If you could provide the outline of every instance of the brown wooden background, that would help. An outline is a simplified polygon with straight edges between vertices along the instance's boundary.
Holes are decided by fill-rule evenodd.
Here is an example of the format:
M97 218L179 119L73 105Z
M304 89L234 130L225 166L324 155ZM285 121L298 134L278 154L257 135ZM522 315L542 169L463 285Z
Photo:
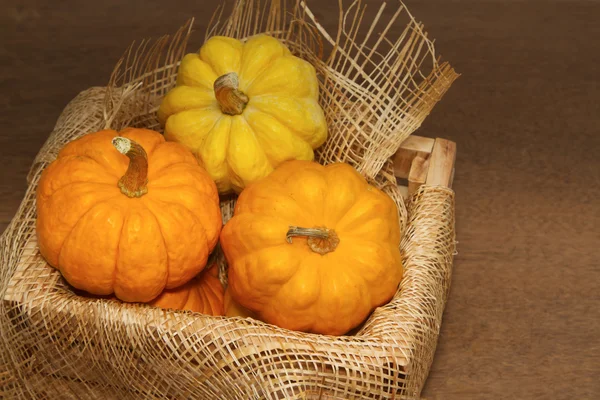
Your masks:
M410 0L405 3L436 40L436 48L462 75L418 132L422 135L456 140L458 149L455 181L459 254L456 258L452 289L443 324L436 357L423 395L429 399L600 399L600 23L600 1L528 1ZM27 170L67 102L86 87L105 84L115 62L132 41L172 32L191 16L195 16L197 32L189 48L197 49L215 4L210 0L179 1L129 0L78 1L0 0L0 232L5 229L23 197ZM336 26L337 1L322 0L312 6L325 28Z

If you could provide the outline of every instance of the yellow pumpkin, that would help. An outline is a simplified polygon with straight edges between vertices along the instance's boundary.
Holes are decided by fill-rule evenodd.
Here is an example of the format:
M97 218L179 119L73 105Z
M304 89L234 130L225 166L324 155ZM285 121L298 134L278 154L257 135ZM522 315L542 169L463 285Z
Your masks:
M59 270L66 280L74 287L96 295L105 296L113 294L121 300L129 302L149 302L166 289L175 288L188 282L206 266L209 255L217 244L222 223L216 186L188 149L178 143L166 142L161 134L152 130L128 128L120 132L108 130L88 134L64 146L54 161L42 173L37 190L37 214L36 229L40 252L49 264Z
M282 163L272 174L246 188L238 198L232 219L224 227L220 236L222 248L229 264L228 288L234 301L257 315L263 321L289 329L308 332L337 335L344 334L364 321L375 308L388 302L395 293L403 274L403 269L400 252L400 231L396 205L390 197L369 183L349 164L337 163L325 166L312 162L295 160Z
M324 113L318 102L319 87L315 69L310 63L292 55L284 44L271 36L260 34L250 38L245 42L233 38L218 36L208 39L198 53L187 54L183 59L178 70L177 85L164 97L158 112L159 119L164 126L165 138L184 144L194 153L216 183L220 194L233 191L239 192L250 183L267 175L281 162L293 159L310 160L314 158L313 151L327 139L327 128Z
M224 315L224 289L218 277L218 268L216 264L212 264L211 266L206 268L197 276L184 285L163 291L156 299L149 303L150 305L166 309L187 310L209 315L216 316Z

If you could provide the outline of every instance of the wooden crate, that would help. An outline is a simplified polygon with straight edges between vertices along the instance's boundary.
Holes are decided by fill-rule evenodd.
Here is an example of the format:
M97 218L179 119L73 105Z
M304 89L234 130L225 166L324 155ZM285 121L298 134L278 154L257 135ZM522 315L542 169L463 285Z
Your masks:
M426 184L432 186L443 186L451 188L453 181L455 168L456 148L455 142L441 138L430 138L412 135L404 141L394 156L394 171L403 196L407 198L415 192L421 185Z
M22 323L42 329L49 326L55 334L50 337L45 332L39 332L45 339L37 341L35 348L25 349L30 356L28 363L34 385L46 388L46 394L51 397L60 395L66 398L76 398L81 395L107 399L117 399L122 388L117 385L114 387L99 383L98 377L111 371L110 360L105 353L99 351L103 344L90 341L83 343L77 338L81 336L80 324L93 330L92 315L74 315L72 309L66 305L72 293L57 271L47 266L39 254L36 238L34 233L25 246L18 263L17 270L3 298L7 309L20 310L26 318ZM456 143L445 139L411 136L401 146L393 158L395 175L405 200L422 185L452 187L456 151ZM69 319L73 322L58 329L49 321L61 321ZM66 353L69 353L69 359L78 359L76 364L65 364L63 360ZM407 359L394 359L403 369L411 362ZM143 387L131 388L133 397L143 394ZM55 299L63 299L59 302L48 301L46 294L51 291ZM123 349L123 354L135 354L135 349ZM201 380L204 376L199 369L197 379ZM172 381L176 381L180 378L174 372ZM148 326L149 333L154 331L152 326ZM164 350L157 344L157 352ZM201 323L196 329L206 328ZM152 312L145 308L143 312ZM120 327L126 332L126 327ZM306 398L318 398L310 396Z

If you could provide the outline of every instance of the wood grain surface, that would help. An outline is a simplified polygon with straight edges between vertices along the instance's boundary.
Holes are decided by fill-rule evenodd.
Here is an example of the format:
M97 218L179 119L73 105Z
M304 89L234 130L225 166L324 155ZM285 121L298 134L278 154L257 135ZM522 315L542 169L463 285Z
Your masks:
M423 396L428 399L600 399L600 65L600 1L523 1L411 0L406 3L436 41L436 50L462 74L417 133L429 137L443 137L458 143L454 187L456 192L458 248L452 286L436 355ZM196 17L196 32L189 49L197 49L215 3L205 0L171 2L131 0L77 1L1 0L0 7L0 232L6 228L24 195L27 170L67 101L89 86L104 85L116 60L132 41L172 32L191 16ZM323 0L312 7L324 27L332 28L337 22L337 1Z

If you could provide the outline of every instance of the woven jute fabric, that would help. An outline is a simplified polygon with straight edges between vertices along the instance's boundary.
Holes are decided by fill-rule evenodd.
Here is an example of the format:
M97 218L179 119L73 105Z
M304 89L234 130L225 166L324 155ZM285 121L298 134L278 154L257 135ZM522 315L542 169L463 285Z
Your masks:
M305 3L272 0L265 3L243 0L217 10L206 34L244 38L263 31L283 40L294 53L314 64L320 79L321 101L329 126L329 139L315 156L319 163L347 162L396 201L403 233L401 248L406 273L392 301L376 310L362 326L347 335L336 337L289 331L251 319L217 317L78 295L38 253L35 230L35 194L40 175L65 144L87 133L110 127L141 126L161 131L155 113L162 96L175 84L178 62L184 55L193 20L174 34L130 48L116 66L108 85L83 91L67 105L32 166L24 200L0 241L0 398L133 399L145 398L200 399L275 399L288 398L343 399L418 398L432 362L449 287L455 246L453 190L425 185L404 202L396 184L390 158L401 144L420 124L458 75L448 65L439 63L431 42L403 5L381 9L373 21L363 22L364 5L358 1L340 7L340 30L330 35L320 26ZM222 199L223 222L231 218L235 197ZM227 266L220 256L222 282L227 283ZM390 31L401 32L393 38Z

